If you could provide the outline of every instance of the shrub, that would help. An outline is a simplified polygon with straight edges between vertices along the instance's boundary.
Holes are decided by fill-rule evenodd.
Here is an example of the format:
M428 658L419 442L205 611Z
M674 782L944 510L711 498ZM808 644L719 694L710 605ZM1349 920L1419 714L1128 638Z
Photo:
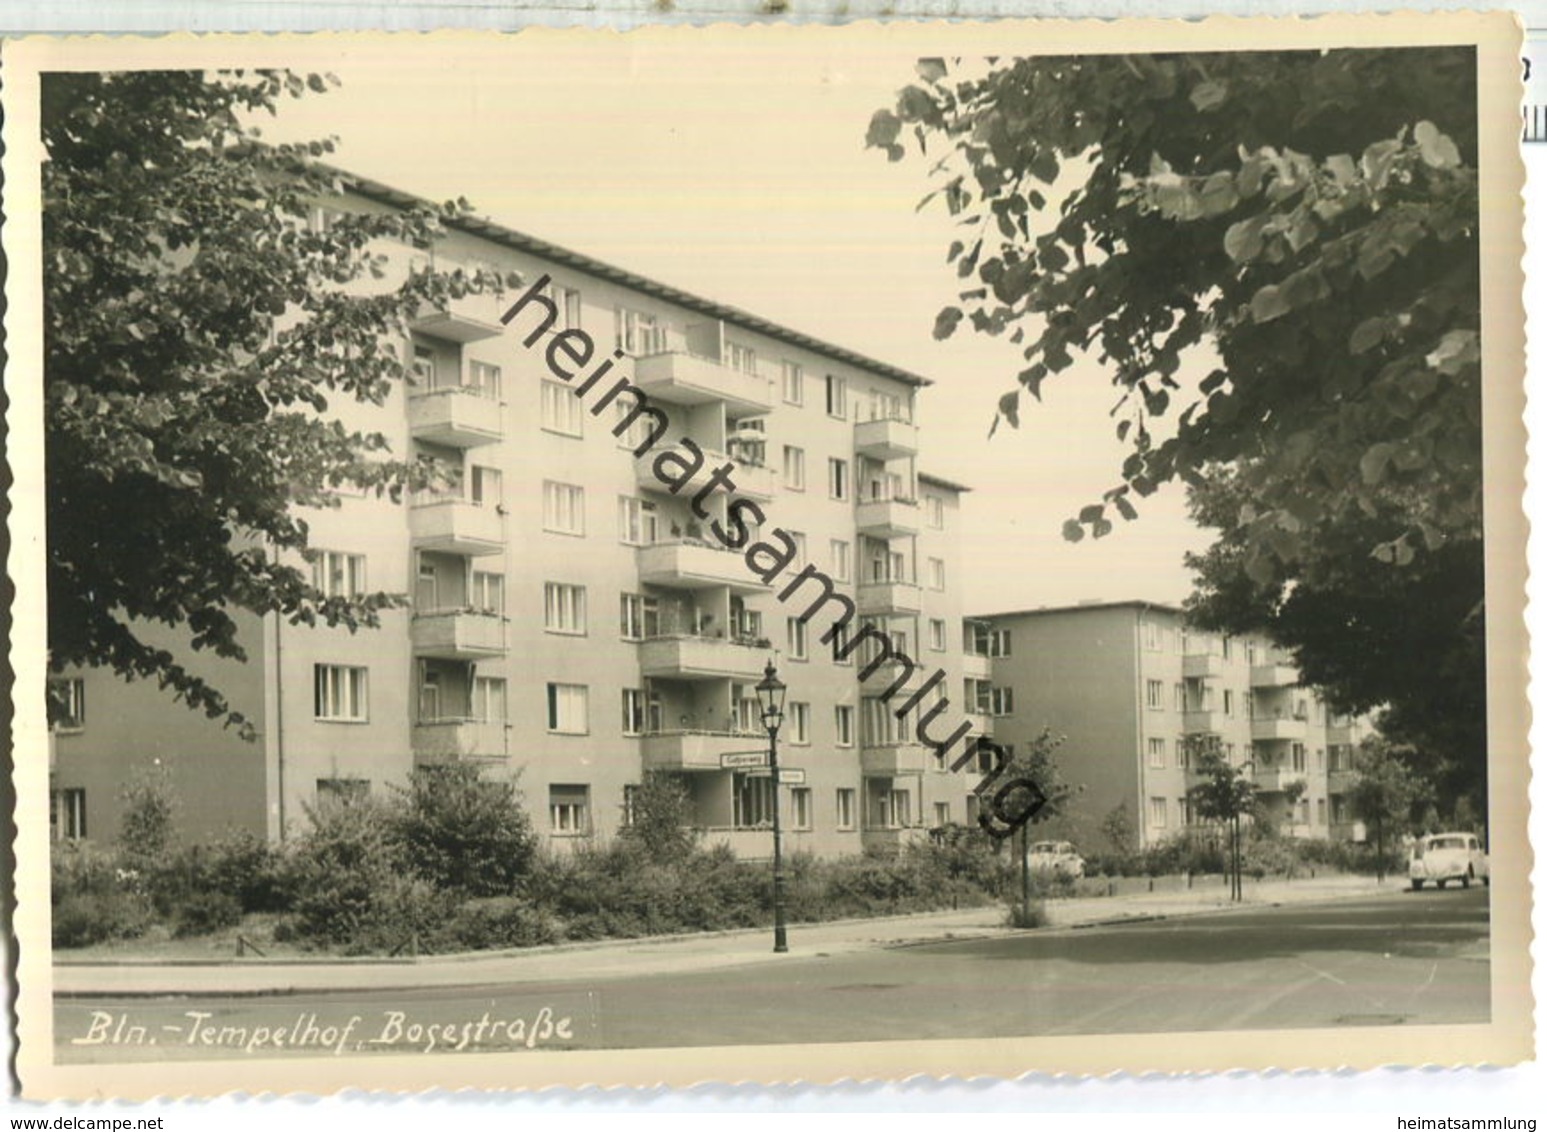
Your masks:
M513 783L485 778L479 766L459 762L414 769L407 788L401 789L390 808L390 833L410 871L438 889L476 896L508 895L530 868L537 841Z
M202 935L237 925L242 919L242 906L236 898L224 892L205 889L193 892L179 904L173 916L173 935L177 938Z
M211 887L235 898L243 912L275 912L284 910L289 904L288 878L284 856L262 838L246 830L233 830L208 845L208 876Z
M477 950L535 946L556 942L560 937L560 927L553 917L524 899L513 897L493 897L466 901L456 911L445 931L442 942L452 948L460 950Z
M1020 929L1034 929L1046 926L1049 922L1044 902L1040 899L1034 899L1023 904L1020 900L1006 900L1007 911L1006 922L1007 926Z
M289 882L293 890L293 926L299 938L326 944L346 945L361 938L376 925L398 877L395 849L388 836L389 816L380 803L367 799L331 800L307 811L312 826L295 847L290 859Z
M175 816L177 807L176 798L164 768L157 766L135 770L119 794L124 806L118 840L125 864L130 867L151 866L163 861L176 843Z
M699 834L691 827L693 808L688 790L679 778L662 771L649 771L635 793L630 823L621 830L620 840L637 845L646 857L655 862L666 864L688 857L696 846Z
M67 842L54 847L51 859L52 938L55 947L79 947L115 939L131 938L142 934L151 921L150 909L139 889L139 874L121 866L118 856L81 843Z

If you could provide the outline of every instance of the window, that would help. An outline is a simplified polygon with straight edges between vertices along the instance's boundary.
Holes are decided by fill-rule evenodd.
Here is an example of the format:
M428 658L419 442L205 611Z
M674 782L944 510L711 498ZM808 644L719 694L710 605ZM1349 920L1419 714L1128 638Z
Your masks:
M316 798L319 803L350 804L363 801L368 798L370 790L370 780L358 778L318 778L315 783Z
M1163 681L1151 679L1146 681L1146 704L1149 709L1159 709L1163 707L1164 701L1164 690Z
M1182 712L1187 710L1186 703L1186 689L1184 683L1178 682L1173 685L1173 706L1175 711Z
M652 720L658 719L661 713L661 698L659 694L638 689L625 688L622 692L622 730L624 735L636 736L655 729L652 725Z
M588 690L587 686L553 683L547 683L547 729L551 732L570 734L587 734L587 710Z
M803 405L803 370L799 364L784 359L781 364L781 382L784 401L790 405Z
M545 480L543 485L544 501L544 529L551 532L579 536L584 536L584 490L581 486Z
M805 490L806 483L805 472L805 453L802 448L786 445L783 449L783 473L784 485L787 489L801 491Z
M1327 801L1324 797L1317 799L1317 811L1316 824L1319 826L1327 826Z
M736 774L734 778L733 821L736 828L755 828L768 825L772 822L775 793L771 777Z
M831 646L833 663L840 665L853 665L853 658L849 651L850 641L848 626L834 623L827 631L831 633Z
M366 592L365 571L365 556L332 551L320 551L312 563L312 584L327 597L358 598Z
M367 717L367 669L363 667L317 664L314 668L314 714L318 720L350 721L364 721Z
M502 395L502 379L500 366L480 361L471 361L469 365L467 382L464 389L486 399L498 401Z
M583 433L583 406L581 400L572 394L568 387L554 381L544 380L541 384L541 426L544 430L574 437L581 437Z
M57 792L54 797L55 812L52 816L55 826L55 837L67 840L82 840L88 836L87 829L86 791L82 788L67 788Z
M653 314L619 308L616 313L617 347L627 355L636 357L665 352L667 347L665 330Z
M943 559L933 557L928 559L928 573L931 590L941 591L945 589L945 563Z
M470 470L470 501L481 506L499 506L502 502L502 481L500 472L496 469L480 465L473 465Z
M851 580L851 547L848 541L835 539L830 541L830 556L831 572L833 580L839 582L847 582Z
M1148 754L1148 767L1162 769L1166 766L1165 755L1165 740L1161 737L1152 737L1147 740Z
M659 526L657 509L654 503L636 497L620 496L618 500L619 506L619 538L623 543L631 545L651 545L657 541Z
M755 375L757 371L755 349L732 341L727 341L725 345L726 352L725 361L728 367L739 372L751 375Z
M1224 715L1228 717L1234 715L1234 695L1231 689L1224 689L1222 695L1222 707Z
M844 378L828 374L826 378L825 401L826 412L830 416L841 419L847 419L847 400L846 383Z
M849 466L847 461L839 458L829 458L828 462L829 472L829 491L830 497L836 500L847 500L850 494L849 479Z
M985 681L969 678L964 680L964 701L967 706L967 710L981 714L989 714L991 710L991 684Z
M1225 636L1221 638L1222 658L1227 661L1232 660L1232 637Z
M991 714L995 716L1004 716L1013 714L1013 687L992 687L990 695Z
M1144 633L1144 647L1150 651L1159 651L1161 647L1160 625L1154 620L1147 620L1143 623Z
M472 717L476 722L487 723L504 723L507 719L507 683L503 677L481 677L474 678L472 692Z
M930 619L929 624L929 630L930 648L935 651L944 651L946 647L946 622L942 619Z
M553 835L582 836L589 833L589 785L564 785L554 784L549 786L550 825Z
M789 743L797 745L808 745L810 741L810 705L806 703L790 703L789 708Z
M1306 749L1303 743L1296 742L1291 745L1292 767L1294 771L1301 772L1305 771L1306 767Z
M835 727L836 745L840 747L852 747L854 740L854 710L852 706L846 705L836 705L834 719Z
M435 355L433 350L427 347L416 345L413 349L411 365L412 376L414 384L423 386L427 388L435 388Z
M789 617L787 621L787 639L790 658L796 660L808 660L808 624L797 617Z
M580 635L586 633L586 598L585 587L571 584L549 582L544 585L545 630L549 632Z
M812 828L812 817L811 792L809 788L803 787L794 787L790 791L792 819L792 828L798 830L808 830Z
M576 288L553 285L551 291L557 315L554 325L554 330L580 329L582 324L581 294Z
M1165 829L1167 822L1167 800L1163 797L1150 797L1149 802L1149 826L1154 829Z
M850 830L854 829L855 790L851 788L838 788L835 793L836 827L841 830Z
M936 828L944 827L950 824L950 806L948 802L936 802L933 807L934 813L934 824Z
M471 577L471 606L476 610L495 615L503 615L505 610L504 595L504 576L498 573L474 570Z
M81 677L51 682L50 686L57 715L54 725L57 731L78 731L84 728L85 720L85 694L84 681Z
M925 498L927 523L932 529L944 529L944 501L941 497L928 494Z
M1011 631L1007 629L989 631L988 640L988 647L986 655L992 658L997 657L1011 657Z
M981 808L981 802L977 795L968 793L966 800L966 825L977 827Z
M795 552L790 564L792 568L798 569L804 567L808 561L806 536L804 532L786 529L785 533L790 537Z

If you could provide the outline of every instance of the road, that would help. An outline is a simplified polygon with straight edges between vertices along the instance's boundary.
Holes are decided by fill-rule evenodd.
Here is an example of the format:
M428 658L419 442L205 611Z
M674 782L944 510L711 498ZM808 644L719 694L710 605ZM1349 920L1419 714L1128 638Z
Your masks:
M839 956L800 953L797 930L790 955L738 968L569 983L221 998L59 999L54 1007L58 1057L64 1063L177 1059L551 1048L616 1048L1148 1032L1478 1022L1489 1019L1488 890L1476 888L1270 908L1151 922L918 945Z

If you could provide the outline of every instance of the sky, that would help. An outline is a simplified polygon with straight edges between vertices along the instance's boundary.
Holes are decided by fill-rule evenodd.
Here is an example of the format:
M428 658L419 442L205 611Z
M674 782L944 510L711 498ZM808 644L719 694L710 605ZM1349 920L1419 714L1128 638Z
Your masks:
M954 298L959 282L944 256L955 231L943 207L914 208L931 185L918 150L896 165L862 144L869 117L913 77L909 57L858 59L837 54L734 51L713 58L670 44L623 41L581 52L557 38L535 48L518 37L501 56L437 57L434 67L348 48L326 65L343 83L329 94L288 102L263 133L275 141L337 136L337 165L434 200L466 196L478 212L503 224L925 375L936 383L921 394L921 469L975 488L964 500L963 580L970 613L1099 600L1181 601L1191 586L1181 555L1210 541L1187 521L1179 487L1141 502L1141 517L1100 541L1064 542L1061 523L1113 485L1122 455L1108 413L1118 394L1093 358L1045 384L1042 404L1024 402L1020 428L987 435L996 404L1023 363L1017 347L961 329L945 343L932 338L935 313Z

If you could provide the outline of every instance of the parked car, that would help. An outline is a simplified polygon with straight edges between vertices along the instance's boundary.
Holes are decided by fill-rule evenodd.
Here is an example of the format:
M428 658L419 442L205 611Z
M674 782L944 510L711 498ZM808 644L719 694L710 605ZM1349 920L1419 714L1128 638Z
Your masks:
M1450 880L1459 880L1463 887L1468 887L1473 879L1480 879L1485 885L1489 883L1488 858L1475 834L1460 832L1450 832L1431 835L1418 839L1410 850L1409 873L1411 887L1414 891L1421 890L1426 882L1432 882L1442 890Z
M1040 841L1029 844L1027 851L1028 868L1033 874L1063 879L1077 879L1084 875L1085 863L1069 841Z

